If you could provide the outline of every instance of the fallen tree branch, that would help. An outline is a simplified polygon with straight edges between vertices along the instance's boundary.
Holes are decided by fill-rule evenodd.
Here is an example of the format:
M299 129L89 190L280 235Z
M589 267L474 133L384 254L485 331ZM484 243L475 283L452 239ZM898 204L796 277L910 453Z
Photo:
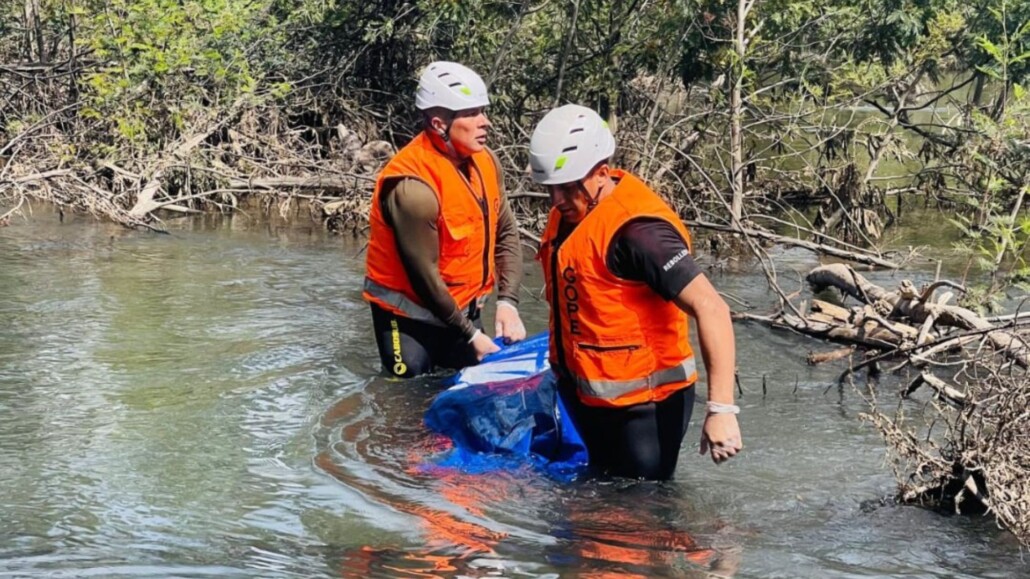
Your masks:
M356 184L341 179L322 176L309 176L305 177L245 178L236 178L230 179L231 186L235 188L252 189L311 189L331 191L354 191ZM374 176L355 174L346 174L347 178L373 183L377 180Z
M901 269L901 265L876 254L862 253L855 251L848 251L823 244L779 235L759 230L743 227L736 227L695 220L683 221L690 226L760 238L783 245L799 247L821 254L829 255L856 262L896 270Z
M841 325L810 317L801 319L794 315L783 313L777 316L764 316L740 312L733 312L733 319L765 323L775 328L791 330L803 334L818 338L859 345L874 349L883 349L894 350L901 344L898 336L890 331L879 327L872 328L865 326Z
M0 216L0 226L4 226L8 224L11 216L18 212L24 203L25 199L24 195L19 195L18 204L14 207Z
M222 123L220 122L209 126L206 130L195 133L183 141L149 172L149 179L137 196L136 203L129 212L132 217L142 219L156 209L168 204L155 201L155 197L163 185L162 181L166 170L176 160L187 155L209 137ZM173 200L172 203L178 202Z
M527 198L531 198L550 199L550 195L545 193L541 193L529 191L518 191L507 195L508 199Z
M36 173L19 177L4 181L0 181L0 186L12 184L24 184L37 181L53 179L59 177L71 175L74 172L70 169L58 169L40 173Z
M849 357L857 350L852 346L850 347L840 348L827 352L815 353L817 352L810 352L807 357L806 360L809 365L816 365Z
M232 104L229 109L221 113L217 119L209 120L207 126L182 140L148 171L143 172L149 177L138 196L135 204L128 214L133 218L143 220L149 213L163 205L155 200L157 193L161 190L163 177L168 168L178 161L186 157L217 130L237 117L243 102L242 98Z
M980 337L994 330L993 329L977 330L954 334L930 343L900 348L882 353L867 359L859 364L844 371L837 380L842 383L848 376L867 366L891 357L910 353L923 348L931 348L934 353L976 341Z
M1030 367L1030 350L1024 342L1012 333L1003 331L970 310L958 306L942 305L922 301L921 297L928 297L911 289L907 292L890 292L870 282L845 264L830 264L815 268L805 277L815 292L827 287L834 287L844 293L871 305L881 302L885 303L892 309L892 315L904 316L919 324L929 317L935 318L939 324L967 330L983 331L995 347L1025 368Z
M944 400L949 404L956 408L960 408L966 405L967 399L965 394L929 372L924 371L919 374L909 385L903 392L903 397L909 397L920 387L924 384L928 385L935 391L935 395Z
M523 227L519 227L518 230L521 235L532 240L539 246L540 242L541 242L541 238Z

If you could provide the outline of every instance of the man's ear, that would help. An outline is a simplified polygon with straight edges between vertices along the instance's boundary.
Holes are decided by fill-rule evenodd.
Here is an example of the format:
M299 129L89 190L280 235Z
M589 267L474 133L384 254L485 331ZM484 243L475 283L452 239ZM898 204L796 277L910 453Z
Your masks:
M439 133L446 130L446 122L438 115L433 115L430 119L430 125L434 132Z
M435 133L440 134L446 131L450 118L448 115L453 114L441 108L435 108L428 111L429 117L429 126Z
M610 177L611 171L610 167L606 160L594 166L585 178L596 179L603 182Z

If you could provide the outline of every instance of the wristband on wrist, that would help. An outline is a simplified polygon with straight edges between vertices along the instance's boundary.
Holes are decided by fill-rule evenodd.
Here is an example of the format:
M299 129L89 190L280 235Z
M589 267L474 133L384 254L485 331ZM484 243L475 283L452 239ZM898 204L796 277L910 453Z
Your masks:
M478 335L482 334L482 330L477 329L476 330L468 341L467 343L471 344L476 338Z
M732 404L726 404L712 401L708 401L706 405L708 415L709 414L739 414L740 410L739 406Z
M508 307L516 311L517 313L517 306L514 304L508 301L502 299L497 301L497 305L498 309L501 305Z

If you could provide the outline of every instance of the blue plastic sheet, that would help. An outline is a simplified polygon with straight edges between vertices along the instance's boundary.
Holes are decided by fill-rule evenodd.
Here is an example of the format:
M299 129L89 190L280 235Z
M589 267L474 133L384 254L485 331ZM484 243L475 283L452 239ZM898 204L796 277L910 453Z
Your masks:
M574 477L588 464L586 447L571 421L557 392L555 379L547 362L547 332L509 346L502 346L502 350L485 358L480 365L464 369L449 381L454 384L435 398L425 416L425 423L430 430L447 436L453 443L453 449L437 459L437 464L473 472L512 468L530 464L557 478L566 480Z

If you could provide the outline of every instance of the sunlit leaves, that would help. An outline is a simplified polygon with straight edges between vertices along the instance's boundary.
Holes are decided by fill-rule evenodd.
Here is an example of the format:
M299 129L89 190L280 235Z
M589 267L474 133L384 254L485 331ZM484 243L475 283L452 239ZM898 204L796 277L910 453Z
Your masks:
M276 67L287 59L275 53L284 51L286 34L275 14L279 3L274 0L70 0L54 7L67 17L76 17L76 51L101 59L101 65L88 68L82 76L84 96L89 102L79 111L84 117L110 122L111 137L139 147L154 147L188 127L194 111L202 111L229 103L240 96L257 92L265 76L284 72Z

